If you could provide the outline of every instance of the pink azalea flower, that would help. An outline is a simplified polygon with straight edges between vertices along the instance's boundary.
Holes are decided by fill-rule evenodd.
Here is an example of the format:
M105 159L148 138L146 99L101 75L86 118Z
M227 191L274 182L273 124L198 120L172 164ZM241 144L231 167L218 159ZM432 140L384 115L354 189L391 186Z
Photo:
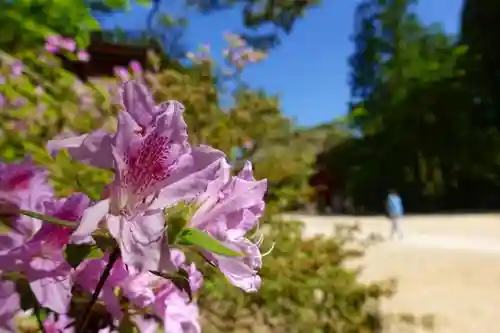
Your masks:
M50 53L53 54L57 53L58 49L59 48L55 45L51 44L47 42L46 42L44 46L45 50Z
M12 272L23 272L26 276L32 290L40 305L48 308L58 313L67 313L71 299L73 282L72 269L65 259L63 253L72 231L70 227L64 227L53 224L45 223L32 238L28 239L21 245L13 248L8 251L3 251L0 256L0 270ZM46 210L41 213L70 221L78 221L90 201L87 197L80 193L75 193L67 199L55 200L50 203L46 203Z
M135 74L141 74L143 73L143 69L141 64L138 61L134 60L130 62L130 67Z
M258 224L258 219L262 216L265 205L263 198L267 188L267 180L256 181L253 177L251 163L247 162L239 174L235 177L230 177L230 166L224 161L218 179L208 185L207 190L196 200L200 206L191 219L191 225L208 233L223 243L226 247L245 254L241 257L231 257L214 254L206 253L206 258L214 263L225 275L232 284L248 292L259 290L261 281L258 272L262 264L262 256L259 249L260 241L256 243L251 242L245 235Z
M90 60L90 56L88 52L82 50L77 52L77 57L79 61L84 62L88 62Z
M167 333L198 333L202 331L199 323L199 312L197 304L189 301L188 295L182 292L170 281L163 279L156 283L154 304L152 305L154 313L163 320L164 331ZM186 270L189 275L189 282L191 290L194 294L201 287L203 280L202 274L198 271L193 263L187 265L185 256L183 252L177 249L172 249L171 254L171 259L175 266Z
M183 268L188 273L189 277L189 282L192 293L196 293L201 287L203 282L203 276L200 271L199 272L194 263L187 264L185 255L180 249L171 249L171 260L175 267L179 268Z
M75 329L74 330L74 326L66 327L74 321L65 315L58 315L56 319L55 313L50 313L47 318L43 321L43 325L46 333L73 333Z
M5 164L0 161L0 211L5 207L12 205L18 208L37 212L41 212L44 208L44 204L53 198L54 192L47 179L48 175L47 171L36 167L28 158L23 161L18 163ZM14 215L10 226L19 234L23 237L30 237L41 227L41 221L24 216Z
M67 264L62 255L58 255L53 249L45 250L41 247L41 243L34 246L24 246L12 249L7 255L0 255L0 267L3 271L10 272L23 272L30 283L30 286L38 301L41 305L59 313L65 313L68 309L71 298L71 290L72 284L70 275L71 273L71 267Z
M50 53L54 54L58 52L59 48L60 48L63 41L62 37L57 35L51 35L46 38L45 45L45 50Z
M51 201L45 203L45 211L47 215L62 219L68 221L75 221L75 225L77 224L86 208L90 205L90 199L85 195L81 193L74 193L67 198L61 199L54 199ZM38 232L31 238L30 242L47 242L49 243L57 248L63 249L69 242L73 229L69 227L65 227L50 223L44 223ZM87 238L76 239L78 243L88 243L93 241L90 237L85 237Z
M172 282L149 272L142 272L129 268L129 276L120 283L124 293L129 301L138 307L142 308L151 306L157 301L158 297L162 299L165 293L170 293L173 286ZM197 269L194 263L186 264L186 259L184 253L177 249L172 249L170 253L172 262L176 268L183 268L189 274L189 282L192 293L197 292L201 287L203 280L203 276ZM189 301L188 294L183 294L187 303Z
M68 51L73 52L76 50L76 42L73 40L69 38L64 38L59 42L59 46L64 49Z
M72 158L81 162L100 168L108 169L113 168L113 161L111 157L112 137L106 132L102 130L98 130L89 134L84 134L79 136L60 139L50 140L47 145L47 149L54 155L61 149L67 149Z
M21 61L17 60L12 64L10 69L11 71L11 75L15 77L19 76L22 74L23 68L23 64Z
M193 302L189 303L183 294L181 293L171 284L168 289L164 289L162 293L158 295L154 308L156 314L162 319L165 333L201 333L201 328L199 322L199 310L197 304Z
M115 76L117 76L120 80L122 83L126 82L131 79L128 69L120 66L116 66L114 69Z
M136 306L140 308L148 307L154 304L155 298L155 293L153 289L158 284L165 280L160 277L148 272L144 272L140 273L136 272L135 274L131 273L129 277L121 283L122 288L124 296L132 303Z
M123 314L119 300L115 293L115 288L119 286L121 282L127 278L129 274L122 261L118 259L113 266L110 275L106 281L102 290L98 298L103 301L109 313L115 318L119 320L123 319ZM104 270L109 260L109 256L107 253L103 259L89 259L82 262L75 270L75 282L81 287L89 293L93 293Z
M22 97L16 97L12 103L12 106L15 108L20 108L24 106L27 102L26 98Z
M60 45L62 41L62 37L58 35L51 35L46 38L46 43L51 45L58 46Z
M0 332L17 332L15 325L14 319L16 315L21 311L20 306L20 298L16 291L14 282L10 281L6 281L0 280Z
M126 267L121 259L118 259L112 269L109 277L106 281L99 297L104 303L110 314L118 321L123 318L123 313L120 307L119 299L116 295L116 289L120 288L122 293L127 299L132 307L144 309L150 307L156 315L164 320L164 324L168 323L169 331L167 332L199 332L198 315L198 310L195 303L190 304L187 295L176 288L172 282L149 272L142 272L130 267ZM89 293L93 293L96 285L108 261L107 255L104 259L89 259L80 264L76 271L76 283ZM172 262L188 271L192 291L195 292L201 287L202 275L193 265L186 265L184 255L180 250L172 249ZM157 332L158 322L139 316L134 316L130 318L135 322L141 332ZM182 326L182 331L177 329Z
M125 111L118 114L118 130L114 136L96 132L78 137L49 142L48 148L52 151L67 147L73 158L98 166L112 166L115 171L114 181L107 188L109 196L88 209L84 214L81 222L74 235L78 237L88 236L98 228L101 220L106 220L108 229L119 245L124 262L142 270L160 270L161 249L164 242L164 232L166 227L163 209L176 204L182 200L192 199L203 190L213 178L224 156L222 152L206 146L191 148L187 140L186 124L182 116L184 108L179 102L171 101L155 106L151 95L143 85L133 81L129 81L123 85L122 100Z

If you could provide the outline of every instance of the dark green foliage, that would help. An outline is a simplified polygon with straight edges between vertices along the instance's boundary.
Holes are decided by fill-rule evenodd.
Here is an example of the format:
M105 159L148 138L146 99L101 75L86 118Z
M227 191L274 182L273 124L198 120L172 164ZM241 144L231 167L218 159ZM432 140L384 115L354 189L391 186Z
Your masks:
M389 188L398 188L409 211L423 211L494 208L500 191L500 154L500 123L497 111L500 107L499 54L493 46L498 35L489 33L496 24L500 8L489 1L479 2L465 1L461 40L445 34L438 26L425 26L414 12L414 0L364 0L359 5L356 14L355 51L351 58L351 76L352 108L348 118L352 127L362 134L321 153L319 170L330 170L340 182L337 189L353 197L357 211L382 211L384 198Z
M99 248L94 245L84 244L68 244L65 249L64 254L66 261L75 269L83 260L93 258L101 258L105 255Z
M99 25L84 2L81 0L70 1L56 0L18 0L14 1L0 0L0 20L3 28L0 34L0 49L19 52L28 49L32 49L41 45L47 36L57 34L73 37L82 48L88 44L90 33L99 29Z
M249 29L248 33L243 32L242 35L252 46L262 49L266 49L275 46L279 43L281 33L290 34L294 25L305 13L309 9L320 3L318 0L267 0L263 1L259 0L187 0L189 4L198 8L204 13L209 13L230 8L235 6L242 8L242 16L245 27ZM258 28L268 26L273 28L270 33L257 33Z
M224 10L229 10L235 8L241 11L242 22L246 30L237 32L251 45L260 49L268 49L278 45L283 34L290 34L296 22L305 15L306 11L319 4L320 0L262 0L186 0L179 4L195 8L203 14L212 14ZM166 0L142 0L136 2L147 6L151 5L146 24L149 33L159 34L157 27L167 28L173 22L178 20L164 9L169 7ZM104 15L124 11L130 7L131 0L83 0L96 15ZM270 27L274 29L266 29L266 33L256 32L263 27ZM169 33L174 33L170 29Z

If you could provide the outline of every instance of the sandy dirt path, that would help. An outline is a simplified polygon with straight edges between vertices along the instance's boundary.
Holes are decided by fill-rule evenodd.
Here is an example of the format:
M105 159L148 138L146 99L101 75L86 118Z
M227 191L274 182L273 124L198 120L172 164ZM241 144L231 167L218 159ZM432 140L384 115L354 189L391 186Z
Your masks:
M405 236L403 240L385 241L369 249L363 261L365 268L362 278L369 281L394 277L398 280L398 291L393 298L384 302L383 309L385 313L412 313L416 315L424 315L431 314L435 316L435 333L499 333L498 320L500 316L500 215L440 215L410 216L405 218L404 223ZM332 234L335 224L359 223L365 235L372 233L386 236L389 226L388 221L383 217L351 217L347 216L335 217L301 216L294 215L288 217L303 220L306 224L305 235L320 234ZM393 332L405 333L400 329Z

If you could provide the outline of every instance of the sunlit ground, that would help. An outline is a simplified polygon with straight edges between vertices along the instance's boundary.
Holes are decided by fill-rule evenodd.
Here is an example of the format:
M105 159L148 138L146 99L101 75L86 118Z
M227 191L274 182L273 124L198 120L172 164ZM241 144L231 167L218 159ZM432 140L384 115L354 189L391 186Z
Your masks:
M441 215L415 216L406 218L404 224L406 235L404 240L385 241L371 248L363 261L365 268L362 276L366 281L395 277L398 281L398 292L394 297L383 304L384 313L412 313L416 315L434 314L435 333L497 333L500 313L500 215L486 215ZM346 217L300 217L309 223L307 233L330 233L334 224L358 221L365 233L372 232L386 236L389 226L385 217L368 217L364 218ZM401 333L408 332L401 327L394 327L390 332Z

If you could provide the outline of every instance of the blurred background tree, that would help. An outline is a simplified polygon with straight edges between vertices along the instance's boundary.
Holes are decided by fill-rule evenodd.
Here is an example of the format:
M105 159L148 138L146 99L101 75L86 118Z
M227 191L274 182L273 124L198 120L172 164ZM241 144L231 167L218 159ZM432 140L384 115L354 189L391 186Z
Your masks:
M460 36L448 36L437 25L425 26L415 13L416 0L363 0L357 7L354 33L355 51L350 59L351 71L351 111L347 119L353 131L352 138L320 154L318 168L328 170L343 180L338 189L352 197L359 212L382 212L384 196L390 188L396 188L401 192L409 211L426 211L468 209L478 210L495 208L500 189L498 175L499 168L498 75L498 55L491 45L495 45L497 36L488 32L496 26L500 8L491 1L464 1Z
M259 0L188 0L183 3L189 7L194 8L204 14L209 15L218 11L231 9L235 7L241 9L242 22L247 29L247 31L236 32L253 47L260 49L268 49L277 46L283 34L288 34L292 32L293 27L297 20L304 16L305 12L312 7L318 4L319 0L267 0L263 1ZM151 12L147 19L148 33L154 35L154 27L155 23L163 23L174 20L171 13L167 12L164 8L170 4L164 0L141 0L136 2L140 4L148 5L152 5ZM130 0L86 0L84 1L94 14L101 15L111 14L129 9ZM261 32L256 31L262 27L266 27L266 32ZM158 20L154 22L156 15Z

